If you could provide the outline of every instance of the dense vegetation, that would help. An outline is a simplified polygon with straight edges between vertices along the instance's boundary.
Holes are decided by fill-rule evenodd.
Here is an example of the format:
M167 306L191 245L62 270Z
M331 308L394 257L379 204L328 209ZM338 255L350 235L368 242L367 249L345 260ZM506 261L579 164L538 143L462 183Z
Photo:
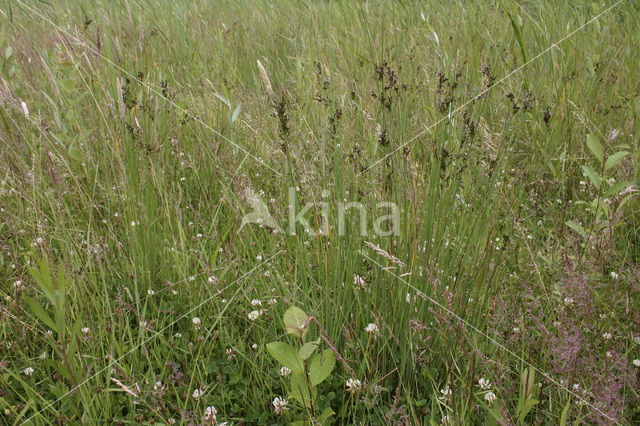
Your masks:
M0 277L0 423L5 424L163 424L553 424L636 424L640 422L640 203L638 199L640 110L640 8L636 1L454 1L421 3L404 1L184 1L100 0L95 2L6 0L0 3ZM254 224L243 215L263 208L273 219ZM309 205L302 221L289 220Z

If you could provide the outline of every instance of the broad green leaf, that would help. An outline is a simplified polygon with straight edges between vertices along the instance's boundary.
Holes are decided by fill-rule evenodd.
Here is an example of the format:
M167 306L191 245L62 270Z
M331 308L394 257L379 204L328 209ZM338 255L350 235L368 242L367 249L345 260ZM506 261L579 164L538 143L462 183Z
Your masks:
M303 326L306 321L308 317L306 313L299 308L292 306L285 313L283 317L284 326L287 333L294 335L298 337L304 338L308 332L308 327L303 328Z
M41 259L38 263L37 267L29 268L30 275L32 276L38 285L39 289L42 290L45 295L52 303L55 301L55 297L54 293L55 287L51 276L51 272L48 264L45 259Z
M238 104L238 105L234 111L231 119L232 123L235 123L241 111L241 104Z
M291 374L291 387L289 395L289 398L297 401L304 407L309 408L310 404L309 403L312 397L315 399L316 391L315 389L312 389L310 394L309 386L305 378L304 373L300 373L296 374Z
M628 151L622 151L614 154L608 157L605 162L605 170L608 170L614 167L620 163L629 153Z
M522 34L522 18L518 15L516 15L518 19L517 20L513 17L504 4L503 3L502 7L505 12L508 16L510 20L513 31L521 51L524 65L528 62L525 45Z
M564 222L568 227L576 232L580 235L584 237L586 235L586 231L585 230L582 226L575 222L571 221Z
M621 182L617 183L612 186L604 193L604 197L610 197L616 195L626 188L634 184L632 183L634 182L625 181L627 182Z
M330 406L327 406L322 412L318 418L318 420L321 424L325 424L329 418L330 417L335 414L335 413Z
M519 413L519 417L522 421L526 416L534 406L538 404L539 401L535 399L529 399L524 403L524 407L523 410Z
M587 137L587 145L588 147L599 162L602 163L604 158L604 148L598 140L597 136L592 134L588 134Z
M309 374L312 385L317 385L323 382L331 373L335 364L335 358L333 353L329 348L320 353L315 355L310 363Z
M582 169L589 179L593 184L596 188L596 189L600 187L602 180L598 173L595 171L593 167L585 165L584 166L583 164Z
M229 100L228 100L224 97L216 93L214 93L214 96L217 98L224 104L230 108L231 108L231 105Z
M70 343L67 349L67 358L75 358L75 353L77 348L78 338L82 325L82 318L79 316L76 320L70 335L69 339Z
M559 425L562 426L566 426L568 418L568 414L571 400L569 399L562 412L560 418Z
M24 299L29 306L33 314L49 328L57 333L58 329L54 321L44 309L32 299L28 296L24 296Z
M319 346L320 339L319 339L314 342L310 342L306 343L300 348L298 353L299 357L303 360L307 360Z
M302 362L292 347L288 344L284 342L271 342L266 345L267 350L279 363L288 368L294 373L298 374L302 374Z
M489 410L489 412L493 418L497 421L501 423L504 421L504 415L500 408L502 406L498 405L500 404L494 403Z
M527 398L531 398L532 394L535 384L535 370L531 367L527 367L521 374L521 386L522 392Z

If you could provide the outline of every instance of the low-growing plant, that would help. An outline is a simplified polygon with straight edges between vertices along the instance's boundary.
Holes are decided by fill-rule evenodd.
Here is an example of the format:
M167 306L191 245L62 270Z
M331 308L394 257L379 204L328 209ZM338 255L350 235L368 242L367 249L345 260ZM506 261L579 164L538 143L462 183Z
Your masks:
M595 197L590 200L577 200L576 205L585 206L593 220L591 226L587 229L581 224L574 220L568 220L565 224L579 234L584 239L582 255L593 237L603 233L610 236L613 232L617 214L631 199L635 194L635 190L628 191L634 183L628 181L616 182L612 175L613 169L617 166L630 154L628 145L624 144L617 146L615 152L608 154L596 135L590 133L586 139L586 144L595 161L596 167L588 163L581 166L583 174L595 188ZM613 132L610 141L614 141L618 132Z
M539 402L538 395L538 386L535 382L536 375L535 371L532 367L528 367L522 371L520 378L520 384L517 404L515 414L512 419L509 419L508 414L505 409L507 403L494 395L492 391L485 392L482 403L483 407L488 411L490 420L489 424L511 424L515 421L516 424L530 424L524 419Z
M321 344L322 338L311 341L307 338L313 318L297 307L290 307L285 313L283 317L284 328L287 334L293 336L297 342L295 347L284 341L275 341L267 344L267 349L274 359L291 371L288 397L298 403L305 411L311 424L324 424L334 413L330 406L322 407L317 407L318 395L318 386L328 378L335 366L335 359L333 351L329 348L316 353ZM293 423L303 425L304 420Z

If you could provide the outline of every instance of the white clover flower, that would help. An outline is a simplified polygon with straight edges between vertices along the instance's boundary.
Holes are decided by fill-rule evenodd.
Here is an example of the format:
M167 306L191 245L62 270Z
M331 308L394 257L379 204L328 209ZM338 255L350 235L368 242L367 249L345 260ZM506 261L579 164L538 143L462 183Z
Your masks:
M356 273L355 272L353 278L354 284L357 288L366 289L367 287L367 283L365 279L360 275Z
M15 291L21 291L24 287L24 283L22 280L18 280L14 282L14 287Z
M162 390L163 388L162 382L160 381L156 381L156 382L154 386L154 390L159 391L157 390Z
M254 310L255 311L251 311L248 315L248 318L250 321L254 321L258 319L259 318L261 314L260 311Z
M277 299L273 298L269 299L268 303L269 305L273 305L277 304Z
M254 343L253 345L252 343L252 349L258 349L258 344Z
M446 386L442 389L440 389L440 393L444 396L447 396L452 394L452 390L450 389L449 385L444 385Z
M148 295L151 296L155 295L155 291L151 289L150 288L147 292Z
M360 380L351 378L346 381L346 383L347 391L351 393L356 393L360 391L362 387L362 384Z
M194 399L198 399L199 398L203 395L204 391L199 389L195 389L192 394L192 396Z
M195 316L192 320L192 322L197 328L201 323L201 322L200 318L196 317Z
M605 332L607 333L603 333L602 336L605 340L609 340L613 337L611 333Z
M32 367L28 367L23 370L23 374L28 375L26 376L31 376L33 374L34 370Z
M207 282L210 284L217 284L218 282L218 281L217 277L213 276L209 276L211 277L208 277Z
M47 355L46 351L44 352L43 352L39 355L39 359L43 360L46 359Z
M497 397L496 396L491 390L484 395L484 398L488 403L490 405L494 402Z
M131 221L131 227L135 227L136 226L136 222L135 221Z
M406 296L406 303L411 303L411 297L410 293L407 293Z
M176 296L177 294L178 296L178 290L177 292L174 288L174 290L172 290L172 295Z
M490 381L483 378L480 378L478 382L478 386L483 390L486 390L490 388L491 386Z
M635 343L640 345L640 336L635 336L637 337L633 337L635 338L633 339Z
M175 333L174 337L177 338L181 338L182 336L182 334L178 332L176 333Z
M515 327L511 330L515 333L517 333L521 330L520 329L519 327Z
M262 306L262 301L259 299L254 299L250 302L253 307Z
M205 422L210 422L215 424L217 420L217 409L213 406L208 406L205 410L205 414L203 418L204 423Z
M88 334L90 331L91 330L87 327L85 327L81 329L81 332L84 334Z
M615 271L611 271L610 274L611 278L614 280L618 280L619 276Z
M290 369L285 366L282 366L280 370L280 376L281 376L285 377L290 375L292 372Z
M176 421L174 418L170 418L167 420L168 424L173 425L177 422Z
M288 406L288 402L286 399L279 397L275 397L272 403L274 410L274 411L276 415L280 415L287 411L288 409L287 404Z
M379 333L379 329L378 326L374 323L369 323L365 328L364 330L368 333L371 334L375 334Z
M264 260L263 259L262 255L257 255L256 258L256 260L260 261Z
M574 299L570 297L565 297L564 299L564 303L566 306L570 306L574 303Z
M640 367L640 359L634 359L632 362L633 365L637 367Z

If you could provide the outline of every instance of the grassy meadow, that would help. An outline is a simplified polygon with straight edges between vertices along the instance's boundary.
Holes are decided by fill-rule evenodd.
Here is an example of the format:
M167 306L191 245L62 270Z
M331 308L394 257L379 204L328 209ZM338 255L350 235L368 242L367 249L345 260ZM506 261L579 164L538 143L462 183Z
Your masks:
M501 425L640 424L640 236L639 161L640 157L640 3L631 0L377 1L277 1L1 0L0 5L0 424L224 424Z

